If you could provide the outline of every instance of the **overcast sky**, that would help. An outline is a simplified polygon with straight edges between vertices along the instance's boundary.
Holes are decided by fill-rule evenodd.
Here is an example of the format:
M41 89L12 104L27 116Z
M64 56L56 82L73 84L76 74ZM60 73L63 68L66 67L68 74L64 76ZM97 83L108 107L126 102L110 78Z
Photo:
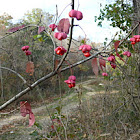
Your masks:
M116 33L117 29L113 29L110 27L108 22L104 22L103 26L102 28L98 27L97 28L97 23L94 22L94 16L98 16L100 12L100 6L105 4L106 2L106 0L79 0L80 5L79 7L79 11L82 11L83 15L83 19L79 21L76 21L75 19L75 24L79 24L84 30L86 33L88 39L89 37L92 42L104 42L104 38L108 37L110 39ZM21 19L25 12L30 11L34 8L40 8L47 12L48 12L51 14L55 14L56 10L55 8L57 3L59 15L63 9L69 4L71 3L71 0L22 0L24 1L18 0L2 0L0 6L0 15L1 15L5 12L11 15L14 19L14 21L18 21L18 19ZM79 27L75 27L74 38L78 37L80 35L84 37L84 33L82 31ZM70 11L71 7L70 5L63 13L60 18L67 18L68 16L68 12ZM75 0L75 9L77 9L78 4L78 0Z

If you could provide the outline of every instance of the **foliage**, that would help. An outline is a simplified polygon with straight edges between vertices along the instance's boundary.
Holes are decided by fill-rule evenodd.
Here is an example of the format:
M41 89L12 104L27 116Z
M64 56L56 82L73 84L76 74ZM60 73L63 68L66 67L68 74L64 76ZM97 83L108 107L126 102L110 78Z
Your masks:
M81 20L83 16L81 12L74 10L74 0L73 0L72 7L72 12L68 14L71 18L71 27L68 19L63 19L58 23L58 32L54 32L57 26L57 25L53 24L47 28L43 27L42 10L38 9L34 9L31 13L28 12L25 16L23 22L27 24L35 24L37 25L27 26L21 30L17 30L8 36L2 38L2 46L4 46L6 50L2 55L2 65L11 69L19 76L23 75L22 79L25 83L18 82L18 77L15 78L15 75L4 71L3 75L6 77L2 82L7 86L0 86L9 94L8 97L11 97L17 87L19 92L22 91L22 94L19 94L18 98L30 91L37 97L35 93L40 93L43 88L47 89L52 86L51 93L55 92L55 89L59 90L60 96L60 100L57 107L55 107L56 112L51 114L47 108L47 111L52 122L50 131L48 131L46 137L57 139L76 139L80 138L91 139L97 139L103 136L115 139L130 139L132 133L135 133L138 128L137 122L139 122L140 111L139 92L140 87L139 78L140 71L139 50L140 36L138 35L133 36L133 39L127 40L135 30L138 30L139 24L135 27L123 41L116 41L114 40L110 42L110 49L107 45L100 50L92 48L92 46L86 44L86 38L81 41L82 45L79 43L75 54L71 54L71 46L74 23L74 19ZM82 64L92 59L92 67L96 76L98 76L99 67L103 71L102 75L107 81L103 83L106 85L106 94L98 97L98 94L93 92L96 96L97 100L92 101L89 99L86 104L84 98L82 101L82 93L81 86L75 87L78 78L76 77L80 72L77 70L74 74L72 67ZM105 9L101 10L101 14L98 19L102 21L106 18L112 21L112 27L118 27L122 30L127 32L130 30L131 22L130 16L132 12L131 4L126 3L122 0L117 0L115 4L106 6ZM62 82L61 80L67 84L68 84L69 88L76 88L76 92L78 93L79 105L76 112L78 115L73 117L69 120L67 115L62 113ZM32 134L34 136L43 138L43 134L35 130ZM78 68L81 69L83 76L85 72L88 76L87 70L90 68L81 66ZM28 106L30 108L27 113L27 106L24 110L26 114L22 116L32 113L29 103ZM62 75L60 74L67 69L70 69L70 73ZM67 47L66 49L62 41L67 39ZM49 23L52 19L49 14L47 16ZM36 123L35 124L42 132L42 127ZM130 126L134 127L133 132L129 132ZM16 95L13 100L6 103L8 104L12 103L17 97ZM122 132L125 132L125 136L120 136ZM110 64L106 68L106 62ZM88 88L92 91L95 91L95 89ZM124 130L118 131L119 127ZM70 27L70 37L68 34ZM28 73L24 73L26 68ZM37 86L38 90L33 89ZM21 90L26 87L29 87L24 90ZM85 56L81 56L82 52ZM68 66L66 68L65 61ZM68 88L64 88L64 90L68 90ZM117 90L114 95L114 90ZM89 104L94 101L94 104ZM34 122L34 115L33 118L33 122L31 126ZM51 80L48 79L52 76ZM45 25L48 25L47 21ZM29 50L29 45L30 47L30 53ZM99 25L101 25L100 21ZM18 28L22 26L18 26ZM84 60L80 59L84 58Z
M132 3L126 0L115 0L115 2L111 4L106 4L105 7L100 9L100 14L97 18L97 16L95 16L95 22L99 21L97 25L102 27L102 22L106 19L111 22L110 26L115 27L117 27L123 31L129 32L128 31L130 30L132 23L132 16L133 10Z
M10 26L12 24L11 19L13 19L12 16L6 13L3 13L3 15L0 15L0 27L3 26Z
M25 13L23 19L22 18L20 22L24 24L34 24L34 25L38 24L42 22L45 26L49 25L52 21L53 15L52 15L48 13L47 13L41 9L39 8L36 8L32 9L32 11L27 11L29 12Z

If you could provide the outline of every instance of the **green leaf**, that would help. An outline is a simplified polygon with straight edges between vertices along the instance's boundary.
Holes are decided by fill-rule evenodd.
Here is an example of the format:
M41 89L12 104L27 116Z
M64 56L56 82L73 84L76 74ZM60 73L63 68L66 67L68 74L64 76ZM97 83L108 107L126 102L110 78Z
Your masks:
M34 136L38 136L39 134L37 130L34 130L30 135Z
M61 112L62 107L58 106L54 108L57 110L58 114L62 113Z
M33 38L36 39L38 35L34 35Z
M42 37L38 38L39 41L42 42L44 41Z
M37 39L41 38L43 36L41 35L37 35Z
M84 44L85 42L85 40L81 40L81 43Z
M38 127L37 128L41 129L42 131L42 127L39 123L35 122L34 125Z
M102 22L100 22L99 21L98 26L102 27Z
M109 38L105 38L105 41L109 40L107 39Z
M95 20L96 23L97 20L97 16L94 16Z

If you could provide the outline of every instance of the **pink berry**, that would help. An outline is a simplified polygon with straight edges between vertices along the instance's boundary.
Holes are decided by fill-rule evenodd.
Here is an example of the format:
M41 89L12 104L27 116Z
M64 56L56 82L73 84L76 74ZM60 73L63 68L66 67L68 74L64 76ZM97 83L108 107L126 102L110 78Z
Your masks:
M108 74L106 73L102 73L102 76L108 76Z
M126 51L122 53L124 54L122 55L127 55L127 51Z
M89 45L83 45L82 51L83 53L88 52L91 50L91 46Z
M27 51L29 48L29 46L24 46L21 48L23 51Z
M78 11L77 12L76 19L79 20L80 20L84 17L83 16L82 12Z
M72 88L72 84L68 84L69 88Z
M69 16L72 17L76 17L77 15L77 11L72 9L69 13Z
M63 47L62 46L58 46L55 50L55 52L59 55L64 55L62 54L66 53L67 50Z
M132 46L133 45L137 42L131 42Z
M83 50L81 51L83 52L85 57L89 57L90 55L90 53L89 53L92 48L90 45L81 45L79 48L79 50Z
M115 60L115 56L113 55L109 56L111 57L112 61Z
M130 55L132 54L128 51L126 51L122 53L124 54L122 55L126 55L128 57L132 56Z
M67 34L65 33L59 33L57 37L58 40L62 40L67 38Z
M71 75L71 77L70 75L68 79L71 80L75 81L76 79L77 78L73 75Z
M62 40L67 38L67 34L63 32L56 32L55 34L54 32L54 37L58 39L58 40Z
M56 32L55 31L54 36L56 39L57 37L59 33L60 32Z
M70 83L70 80L65 80L64 82L68 84Z
M52 30L53 32L57 26L58 25L52 24L49 25L49 26Z
M75 87L75 83L72 83L71 86L74 87Z
M112 61L112 60L109 56L107 59L108 61Z
M135 40L136 42L140 42L140 35L135 35L132 37L136 39Z
M31 53L28 49L26 52L25 50L25 52L27 56L32 54Z
M130 57L131 55L131 53L129 52L127 52L127 57Z
M133 46L136 42L136 38L132 37L134 38L130 38L131 44L133 44Z
M84 46L85 45L81 45L79 48L79 50L82 50Z
M73 9L69 12L69 16L77 19L77 20L81 20L83 17L83 15L81 11L73 10Z
M89 52L86 52L85 51L84 56L87 57L91 56Z
M130 38L131 43L132 42L135 42L135 38Z
M66 83L68 83L66 84L70 87L69 88L75 87L75 83L76 77L74 75L70 75L72 76L69 76L68 80L63 81Z
M116 68L116 64L112 64L111 62L111 66L114 70Z

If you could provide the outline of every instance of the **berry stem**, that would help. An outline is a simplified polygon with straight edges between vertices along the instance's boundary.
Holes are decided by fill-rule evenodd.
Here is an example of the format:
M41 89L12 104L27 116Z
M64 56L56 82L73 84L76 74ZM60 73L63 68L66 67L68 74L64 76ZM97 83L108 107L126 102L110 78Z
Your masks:
M70 65L70 63L68 63L65 59L66 64L68 64L70 69L71 75L73 75L73 70Z

